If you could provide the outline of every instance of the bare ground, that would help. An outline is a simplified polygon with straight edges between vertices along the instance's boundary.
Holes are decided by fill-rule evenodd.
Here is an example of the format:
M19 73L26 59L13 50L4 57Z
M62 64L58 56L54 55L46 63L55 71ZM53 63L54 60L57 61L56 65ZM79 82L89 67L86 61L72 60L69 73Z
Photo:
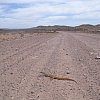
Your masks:
M30 36L31 35L22 38L18 38L14 40L12 40L0 42L0 100L100 100L100 59L94 59L98 56L100 56L100 35L96 34L77 33L61 32L60 33L50 34L52 33L44 34L37 34ZM60 77L60 76L69 78L73 79L78 82L76 83L72 81L64 80L59 80L53 79L52 81L49 77L45 77L41 75L41 71L46 73L49 74Z

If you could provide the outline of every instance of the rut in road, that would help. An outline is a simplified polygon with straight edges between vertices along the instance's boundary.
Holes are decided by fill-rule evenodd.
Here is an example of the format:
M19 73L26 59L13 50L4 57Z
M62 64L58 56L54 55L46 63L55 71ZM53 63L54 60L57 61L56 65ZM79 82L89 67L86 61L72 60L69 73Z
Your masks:
M32 44L30 45L26 48L23 49L23 48L17 52L12 55L11 55L0 61L1 69L0 67L1 72L2 70L1 75L7 71L9 70L6 70L10 67L11 68L15 65L16 65L21 62L25 59L26 59L30 56L31 56L34 50L34 52L37 51L40 47L41 49L41 44L46 43L44 42L50 41L48 40L52 38L55 36L50 36L52 37L49 37L45 39L40 42L40 41L35 44L30 43ZM32 42L32 41L33 40L29 41ZM14 62L11 62L12 61Z

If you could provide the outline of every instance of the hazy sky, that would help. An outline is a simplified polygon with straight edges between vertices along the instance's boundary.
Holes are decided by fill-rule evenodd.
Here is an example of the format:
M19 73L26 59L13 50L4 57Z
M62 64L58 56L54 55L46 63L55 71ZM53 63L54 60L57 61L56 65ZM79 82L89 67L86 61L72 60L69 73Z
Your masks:
M0 28L27 28L36 26L41 25L71 25L71 26L83 24L100 24L100 0L0 0Z

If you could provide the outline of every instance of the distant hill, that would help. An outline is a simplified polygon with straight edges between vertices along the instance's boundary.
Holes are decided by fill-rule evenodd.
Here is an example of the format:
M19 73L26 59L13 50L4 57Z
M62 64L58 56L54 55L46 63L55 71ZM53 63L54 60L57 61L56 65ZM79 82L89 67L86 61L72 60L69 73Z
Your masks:
M50 32L63 31L69 31L82 32L95 33L100 33L100 24L96 25L86 24L81 24L83 25L75 26L76 27L68 26L63 26L59 25L49 26L39 26L31 28L25 29L0 29L0 33L5 32L13 32L18 31L19 32L23 32L23 31L27 33L28 32L33 32L31 33L38 32L38 33L45 32Z
M76 25L76 29L80 30L80 31L93 33L99 33L100 27L99 23L98 25L96 25L84 24L83 25L77 26Z

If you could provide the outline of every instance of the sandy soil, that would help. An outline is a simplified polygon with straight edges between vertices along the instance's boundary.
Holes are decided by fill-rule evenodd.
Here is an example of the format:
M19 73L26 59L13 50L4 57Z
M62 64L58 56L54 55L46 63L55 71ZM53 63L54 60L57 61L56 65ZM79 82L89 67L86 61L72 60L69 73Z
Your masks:
M100 35L89 34L83 33L79 33L59 32L61 33L47 34L36 34L31 36L27 36L22 38L17 39L8 41L0 42L0 100L100 100L100 59L95 59L96 57L100 55ZM53 79L52 81L49 77L45 77L41 75L40 71L57 76L61 76L71 78L78 82L76 83L72 81L64 80L59 80Z

